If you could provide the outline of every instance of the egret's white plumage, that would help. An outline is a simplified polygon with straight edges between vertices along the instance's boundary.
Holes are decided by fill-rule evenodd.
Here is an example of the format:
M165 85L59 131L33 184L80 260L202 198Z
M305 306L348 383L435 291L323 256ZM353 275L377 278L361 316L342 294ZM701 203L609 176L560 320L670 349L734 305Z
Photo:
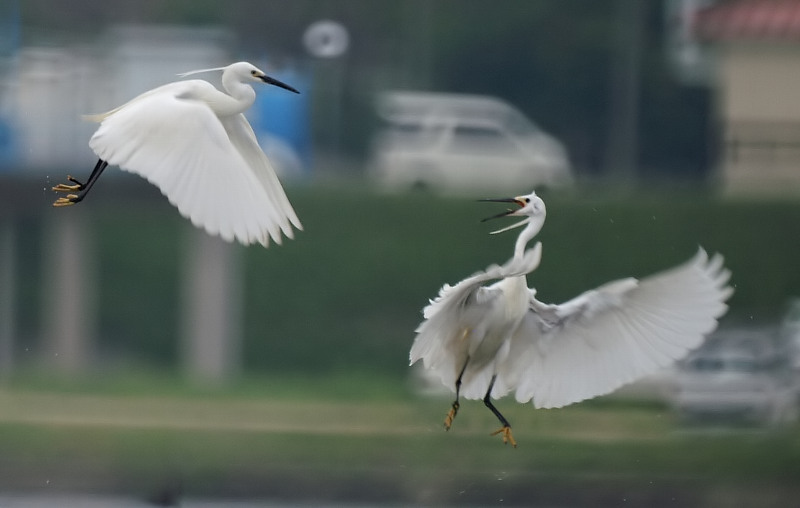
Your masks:
M293 226L298 229L302 227L268 159L259 146L253 131L243 114L254 102L256 95L250 83L265 82L296 92L293 88L269 77L248 62L238 62L223 68L189 72L183 75L212 70L222 70L222 84L227 93L222 92L206 81L193 79L166 84L144 93L125 104L106 113L86 117L101 124L88 143L101 161L142 176L158 187L174 206L195 225L228 241L237 240L243 244L260 243L266 247L270 239L281 244L282 234L293 239ZM76 185L59 185L53 189L60 191L88 191L96 178L94 174L85 185L69 177ZM83 196L74 194L55 202L61 206L81 201Z
M521 208L501 214L527 216L518 226L525 226L516 243L514 257L503 266L492 266L453 286L445 285L438 296L423 311L424 317L410 352L411 365L419 360L447 386L456 391L456 399L444 425L449 428L459 406L457 398L482 399L503 423L503 438L514 443L508 423L491 403L491 398L499 398L512 392L520 403L531 401L536 408L556 408L607 393L670 364L701 344L707 334L715 329L718 319L727 309L725 302L733 290L726 285L730 274L724 268L721 256L708 257L702 249L689 261L677 267L642 279L627 278L605 284L560 305L546 304L536 299L536 291L527 287L526 275L538 267L541 251L541 243L526 251L526 245L541 229L546 213L543 201L534 193L510 199Z

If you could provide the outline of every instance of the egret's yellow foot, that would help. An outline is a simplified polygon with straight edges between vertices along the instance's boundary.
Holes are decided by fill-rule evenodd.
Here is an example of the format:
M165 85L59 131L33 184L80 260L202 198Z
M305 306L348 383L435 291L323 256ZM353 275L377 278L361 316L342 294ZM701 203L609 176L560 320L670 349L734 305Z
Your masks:
M74 178L70 174L66 177L70 181L74 183L74 185L58 184L52 188L53 191L60 192L73 192L82 190L85 186L83 183Z
M60 198L56 200L53 204L54 207L60 207L73 205L77 202L74 200L79 197L75 194L70 194L65 197Z
M454 420L460 406L459 402L455 401L452 406L445 418L444 424L445 430L449 430Z
M513 437L512 432L510 426L504 426L491 434L492 435L502 434L503 443L506 444L510 443L513 447L517 448L517 444Z
M52 190L58 192L73 192L81 190L82 186L79 184L72 185L62 184L58 184L52 187Z

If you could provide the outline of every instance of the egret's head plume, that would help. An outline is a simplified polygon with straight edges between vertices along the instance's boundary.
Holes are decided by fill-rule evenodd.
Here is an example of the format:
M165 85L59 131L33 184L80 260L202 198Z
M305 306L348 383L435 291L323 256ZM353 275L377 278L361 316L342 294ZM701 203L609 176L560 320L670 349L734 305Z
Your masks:
M223 71L227 68L225 67L219 67L215 68L211 68L195 70L185 72L177 74L177 76L181 77L185 77L191 75L202 73L217 71Z

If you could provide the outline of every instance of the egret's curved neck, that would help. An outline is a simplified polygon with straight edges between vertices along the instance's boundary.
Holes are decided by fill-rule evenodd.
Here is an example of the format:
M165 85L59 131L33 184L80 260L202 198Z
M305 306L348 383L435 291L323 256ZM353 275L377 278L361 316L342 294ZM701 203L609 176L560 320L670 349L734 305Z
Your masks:
M516 259L520 259L524 256L525 248L530 240L534 238L538 234L542 227L544 222L544 217L533 217L519 235L515 244L514 257Z
M248 84L243 83L230 75L223 74L222 83L223 87L228 93L233 100L227 109L230 114L236 114L241 113L248 109L254 103L256 96L254 89Z

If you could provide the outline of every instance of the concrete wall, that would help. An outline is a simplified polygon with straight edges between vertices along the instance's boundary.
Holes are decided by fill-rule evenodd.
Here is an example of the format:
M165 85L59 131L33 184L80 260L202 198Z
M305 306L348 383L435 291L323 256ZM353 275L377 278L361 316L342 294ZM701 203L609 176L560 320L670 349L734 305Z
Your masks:
M721 156L721 176L726 190L735 193L767 194L800 192L800 101L797 94L800 89L800 44L762 42L758 43L729 43L720 48L719 83L719 112L722 123L723 149Z

